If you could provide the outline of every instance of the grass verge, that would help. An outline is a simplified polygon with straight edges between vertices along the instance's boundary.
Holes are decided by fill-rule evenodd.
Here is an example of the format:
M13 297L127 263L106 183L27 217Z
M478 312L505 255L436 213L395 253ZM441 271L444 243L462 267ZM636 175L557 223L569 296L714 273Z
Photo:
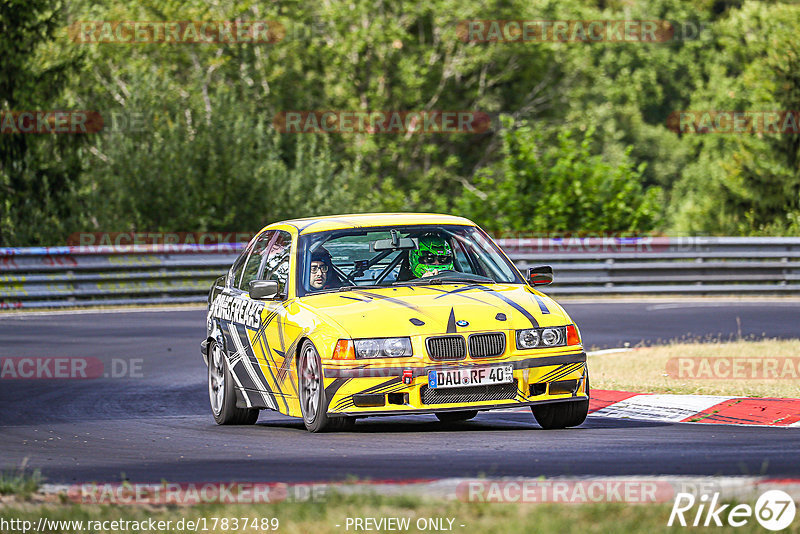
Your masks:
M761 340L757 341L747 341L700 343L674 343L669 345L639 348L625 352L588 356L588 362L593 388L651 393L696 394L765 397L800 398L800 340Z
M24 468L8 470L0 471L0 495L9 495L20 496L24 498L28 497L39 489L41 482L41 477L39 471L26 472Z

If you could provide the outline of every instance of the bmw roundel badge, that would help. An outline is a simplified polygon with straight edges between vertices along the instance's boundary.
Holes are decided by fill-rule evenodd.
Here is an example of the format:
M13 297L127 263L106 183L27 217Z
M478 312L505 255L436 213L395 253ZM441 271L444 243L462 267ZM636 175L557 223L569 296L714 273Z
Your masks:
M469 325L469 322L465 320L458 320L457 322L456 320L456 325L460 327L465 327Z

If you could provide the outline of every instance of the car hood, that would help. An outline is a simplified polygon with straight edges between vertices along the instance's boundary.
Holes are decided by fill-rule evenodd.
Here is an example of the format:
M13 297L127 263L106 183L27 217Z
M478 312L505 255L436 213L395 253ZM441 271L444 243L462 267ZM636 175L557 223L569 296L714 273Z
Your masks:
M550 298L526 286L511 284L461 284L406 286L372 289L359 289L305 296L301 300L309 309L338 323L351 338L401 336L529 328L533 326L551 326L567 324L572 322L564 310Z

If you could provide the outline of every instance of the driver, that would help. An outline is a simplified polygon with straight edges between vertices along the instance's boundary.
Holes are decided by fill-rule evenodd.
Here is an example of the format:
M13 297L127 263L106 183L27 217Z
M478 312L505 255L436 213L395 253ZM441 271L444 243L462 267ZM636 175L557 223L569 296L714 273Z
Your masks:
M409 267L414 276L418 278L423 278L435 275L443 271L454 270L453 255L451 247L449 243L438 235L426 235L420 237L418 248L409 252Z
M329 289L337 287L335 274L333 271L330 253L324 247L320 247L312 253L310 264L310 282L311 290L316 290Z

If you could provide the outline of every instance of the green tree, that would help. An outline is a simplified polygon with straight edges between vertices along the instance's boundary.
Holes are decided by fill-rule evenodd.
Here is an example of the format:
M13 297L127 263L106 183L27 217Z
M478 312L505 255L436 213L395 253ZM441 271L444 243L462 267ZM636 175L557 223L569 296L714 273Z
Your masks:
M77 182L83 166L80 149L84 142L80 136L13 133L0 134L0 244L35 243L55 243L65 239L71 224L83 216L77 191ZM62 2L55 0L0 0L0 112L68 109L71 102L61 96L71 73L79 68L81 61L80 54L53 49L53 41L57 29L63 21Z
M693 159L683 170L681 180L676 184L670 207L672 228L679 232L743 235L752 234L796 234L800 229L800 136L796 133L715 134L685 134L682 141L691 151ZM800 109L800 47L797 42L797 32L800 27L800 6L794 5L747 2L718 25L716 48L704 66L708 79L693 95L689 110L794 111Z
M506 128L502 135L502 159L497 165L479 171L475 188L460 199L459 211L493 232L582 232L592 234L615 232L643 233L654 229L659 213L659 188L653 187L643 190L641 182L645 164L636 165L627 152L622 163L612 165L590 150L594 131L591 127L579 139L575 139L575 133L561 130L554 134L555 142L548 142L547 132L534 125L523 123L515 127L512 121L504 120Z
M90 211L95 215L95 229L107 231L202 231L213 230L246 232L255 231L272 221L316 214L332 214L359 208L355 192L364 187L357 164L350 165L334 160L327 137L303 136L287 150L281 146L282 139L264 116L247 109L225 91L208 95L214 113L205 121L204 110L191 107L176 108L177 104L166 101L153 113L155 102L149 100L151 93L144 93L146 102L128 101L119 123L128 127L99 136L93 148L91 187L94 192ZM133 132L126 117L133 117L139 123Z

